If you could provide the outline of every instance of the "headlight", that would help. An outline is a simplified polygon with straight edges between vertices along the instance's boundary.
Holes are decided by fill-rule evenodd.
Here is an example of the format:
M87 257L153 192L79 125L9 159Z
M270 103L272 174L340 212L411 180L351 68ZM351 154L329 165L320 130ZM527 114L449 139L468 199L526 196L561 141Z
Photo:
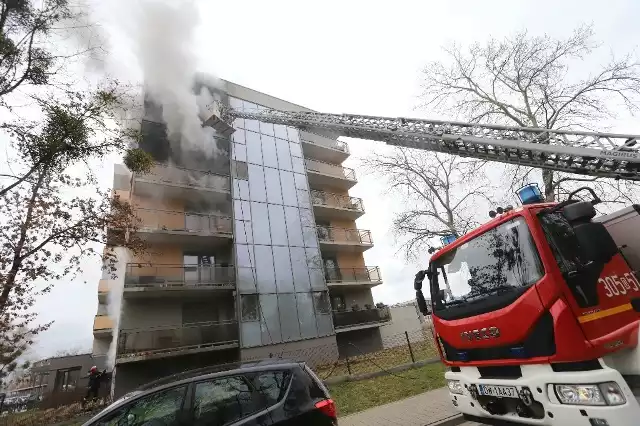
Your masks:
M554 385L555 392L559 400L562 404L581 405L592 405L596 406L609 405L619 405L624 404L626 400L619 387L615 382L608 382L599 384L558 384Z
M448 380L448 386L451 393L463 395L463 390L464 389L460 381L458 380Z

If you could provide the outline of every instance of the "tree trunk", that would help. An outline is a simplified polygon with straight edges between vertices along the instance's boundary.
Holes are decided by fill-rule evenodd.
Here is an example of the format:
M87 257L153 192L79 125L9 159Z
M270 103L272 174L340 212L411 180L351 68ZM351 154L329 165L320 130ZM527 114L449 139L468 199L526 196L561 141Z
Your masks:
M543 183L544 186L543 189L545 199L547 202L551 202L555 201L555 189L553 183L554 171L546 169L542 171Z

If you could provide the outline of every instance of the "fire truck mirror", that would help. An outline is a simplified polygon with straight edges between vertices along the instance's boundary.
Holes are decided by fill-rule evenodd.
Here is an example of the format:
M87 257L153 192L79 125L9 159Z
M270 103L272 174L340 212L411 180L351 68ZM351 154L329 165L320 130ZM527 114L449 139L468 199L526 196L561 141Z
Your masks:
M605 227L602 223L586 222L574 225L574 231L579 245L586 258L586 260L602 264L608 263L614 255L618 253L618 249L617 245Z
M426 316L431 314L430 308L429 307L422 292L423 291L417 291L416 294L416 299L418 307L421 313Z

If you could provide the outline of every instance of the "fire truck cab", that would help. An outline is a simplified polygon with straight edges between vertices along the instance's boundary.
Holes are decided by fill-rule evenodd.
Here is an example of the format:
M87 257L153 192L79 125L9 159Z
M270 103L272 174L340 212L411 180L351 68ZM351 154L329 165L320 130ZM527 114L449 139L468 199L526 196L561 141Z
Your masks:
M589 188L580 188L563 203L539 203L541 197L524 199L522 207L501 209L492 220L470 233L449 243L432 255L428 269L417 274L415 284L420 310L431 314L435 336L443 362L449 367L446 376L453 404L469 419L490 424L495 421L537 425L640 425L640 406L635 396L640 394L640 352L637 347L640 320L640 206L632 206L606 216L595 218L598 198ZM421 292L421 282L426 276L429 283L430 307ZM573 199L583 189L594 195L592 202Z

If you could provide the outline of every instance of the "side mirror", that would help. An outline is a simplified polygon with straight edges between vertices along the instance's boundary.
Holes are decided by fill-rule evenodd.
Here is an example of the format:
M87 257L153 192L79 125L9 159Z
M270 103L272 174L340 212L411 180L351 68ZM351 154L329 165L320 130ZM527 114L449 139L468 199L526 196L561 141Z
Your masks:
M431 311L426 301L422 292L422 291L418 290L417 292L416 290L416 301L419 309L422 314L426 316L431 314Z
M603 264L607 263L619 252L617 245L602 223L586 222L574 226L574 231L581 249L587 260Z

